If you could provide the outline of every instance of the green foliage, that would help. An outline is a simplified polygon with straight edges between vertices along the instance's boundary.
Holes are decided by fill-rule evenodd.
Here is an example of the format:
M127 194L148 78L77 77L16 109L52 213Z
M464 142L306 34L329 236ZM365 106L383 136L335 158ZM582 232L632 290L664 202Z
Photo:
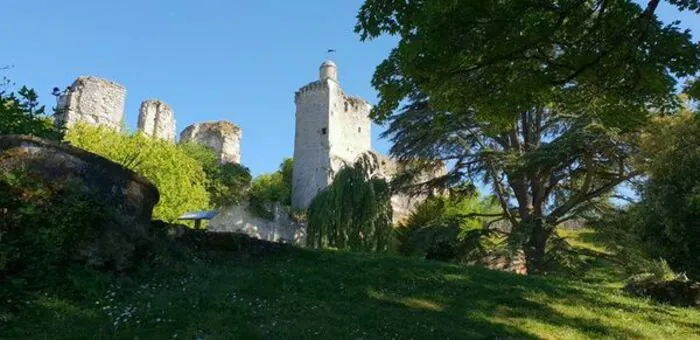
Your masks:
M96 127L80 124L69 129L65 139L73 145L102 156L126 167L140 174L156 185L160 193L160 200L154 210L154 218L168 221L172 221L187 211L205 209L209 207L209 197L206 189L207 181L206 175L199 163L174 144L166 141L157 140L146 137L139 133L128 135L121 134L103 127Z
M428 96L436 109L457 113L468 108L475 110L481 119L506 125L522 111L555 103L587 109L594 107L606 120L609 125L620 125L644 112L648 104L661 110L675 106L674 90L677 79L697 74L700 64L700 42L693 41L690 31L682 30L678 21L665 25L655 16L659 1L650 1L642 8L632 0L609 1L605 0L540 2L514 0L500 1L465 0L461 1L400 1L366 0L359 12L356 30L363 40L376 38L382 35L396 35L399 39L398 45L376 69L372 83L380 91L380 101L373 111L373 116L381 121L389 118L402 101L420 92ZM674 1L679 8L697 10L697 1Z
M65 268L78 254L78 248L87 238L95 234L97 229L104 224L108 217L106 205L97 198L79 190L71 183L45 183L40 176L26 171L10 171L2 170L0 174L0 218L0 281L10 278L15 284L49 285L60 269Z
M292 178L293 159L287 158L282 161L277 172L266 174L262 174L258 176L253 180L249 194L250 208L258 215L269 219L273 218L272 213L269 208L275 203L279 203L288 208L291 206Z
M495 218L481 215L497 214L498 208L492 204L492 199L479 199L478 192L470 195L451 198L442 196L432 197L419 204L411 215L395 229L398 243L398 250L402 255L447 261L464 261L471 260L485 245L486 239L474 239L472 232L481 232L487 223Z
M651 258L665 258L675 271L686 272L691 277L700 278L700 177L697 172L700 167L700 119L696 114L685 112L679 116L656 119L646 135L643 146L644 155L648 161L646 165L648 179L641 191L641 201L636 208L638 227L634 229Z
M654 15L660 1L650 1L644 9L631 0L611 1L606 0L541 2L509 1L393 1L367 0L360 10L356 29L364 40L386 35L397 35L399 44L376 69L372 84L379 90L380 103L372 110L373 119L390 124L385 135L393 140L392 155L400 160L421 159L451 160L454 165L444 179L426 184L451 184L480 179L491 186L512 229L509 242L525 250L529 273L540 273L544 267L549 238L556 233L557 226L567 220L595 214L615 187L638 176L640 172L631 166L631 159L638 153L637 134L648 120L650 106L654 113L673 113L680 106L675 91L678 79L695 76L700 70L700 43L692 40L689 32L681 30L677 21L665 26ZM696 9L694 2L673 1L679 8Z
M307 245L320 248L327 247L375 252L381 252L387 250L392 228L392 209L390 200L391 194L389 186L384 179L367 178L370 172L362 158L352 166L346 166L337 173L332 184L320 192L312 201L308 210Z
M61 129L55 128L52 119L45 112L45 106L40 106L38 102L38 96L34 90L23 86L17 93L6 93L0 90L0 135L23 134L30 135L53 140L62 140L63 132Z
M239 164L229 163L221 164L214 153L208 148L193 142L187 142L177 146L190 157L198 161L202 167L206 175L206 188L209 195L210 204L214 207L219 208L240 203L244 198L251 184L251 175L249 169Z

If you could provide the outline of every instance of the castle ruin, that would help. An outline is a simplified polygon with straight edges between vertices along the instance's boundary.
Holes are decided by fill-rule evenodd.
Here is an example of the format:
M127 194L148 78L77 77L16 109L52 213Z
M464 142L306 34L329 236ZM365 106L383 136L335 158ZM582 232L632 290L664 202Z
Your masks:
M165 103L159 100L147 100L142 103L140 107L137 127L140 132L147 136L172 142L175 142L176 136L176 123L172 109Z
M94 125L105 126L116 131L121 131L124 114L124 109L126 94L126 89L120 85L114 82L95 77L87 77L83 76L76 79L73 83L58 100L57 111L55 118L56 125L70 127L79 122Z
M189 126L182 131L180 135L180 142L182 143L191 141L206 146L214 151L221 163L240 163L240 140L242 136L242 130L234 124L227 121L220 121L216 122L210 122L196 123Z

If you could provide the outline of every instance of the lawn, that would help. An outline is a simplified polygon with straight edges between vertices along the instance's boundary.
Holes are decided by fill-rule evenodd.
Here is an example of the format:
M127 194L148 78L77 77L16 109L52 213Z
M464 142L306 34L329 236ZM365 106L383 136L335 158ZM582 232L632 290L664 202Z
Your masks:
M619 291L619 284L610 284L611 272L604 266L601 275L596 266L581 273L580 277L525 277L479 268L387 256L286 248L273 253L259 256L221 255L212 260L195 259L184 264L184 270L143 273L129 277L88 274L73 277L72 287L33 294L18 312L0 314L0 337L9 339L26 338L51 339L166 339L295 338L384 339L545 338L554 339L611 338L700 339L700 310L665 306L626 296ZM590 243L585 233L570 233L572 243L581 242L580 247Z

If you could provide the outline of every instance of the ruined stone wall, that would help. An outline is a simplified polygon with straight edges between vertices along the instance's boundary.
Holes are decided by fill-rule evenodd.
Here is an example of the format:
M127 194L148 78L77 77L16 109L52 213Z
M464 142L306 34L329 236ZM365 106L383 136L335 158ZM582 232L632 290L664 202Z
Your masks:
M305 240L305 230L301 225L293 221L287 213L279 204L275 204L272 208L274 218L271 220L255 215L250 210L248 201L241 204L224 208L212 219L208 222L207 230L211 232L231 232L242 233L262 240L303 245Z
M126 94L125 88L114 82L95 77L79 77L75 81L67 90L65 94L59 98L58 107L58 112L56 116L56 124L63 126L70 127L74 125L78 122L82 122L93 125L99 125L108 127L117 131L121 130L124 113L124 109Z
M138 121L138 130L142 133L150 137L166 140L171 142L175 142L176 134L176 123L172 109L165 103L159 100L145 100L140 107Z
M313 82L301 88L295 95L296 112L293 179L292 188L292 206L299 209L306 209L318 192L327 186L332 178L330 171L329 144L329 83L333 80L325 80Z
M334 175L345 165L354 163L357 157L371 149L371 122L369 118L371 108L370 104L363 100L358 98L346 96L338 84L334 82L330 82L330 94L329 132L330 146L331 168Z
M234 124L227 121L219 121L217 122L208 122L196 123L187 127L180 135L180 142L187 142L192 141L208 147L216 153L221 163L240 163L240 140L242 136L241 130Z

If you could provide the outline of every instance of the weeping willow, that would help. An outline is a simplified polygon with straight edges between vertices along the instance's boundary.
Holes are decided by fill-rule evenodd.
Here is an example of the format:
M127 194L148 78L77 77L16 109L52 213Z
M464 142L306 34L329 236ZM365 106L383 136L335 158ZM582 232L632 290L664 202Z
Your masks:
M371 178L372 168L371 156L365 155L352 166L345 167L337 173L332 184L320 192L311 203L308 212L307 245L318 248L331 247L341 249L347 249L372 252L381 252L387 249L392 228L392 209L390 200L391 196L389 185L384 179L376 178Z

